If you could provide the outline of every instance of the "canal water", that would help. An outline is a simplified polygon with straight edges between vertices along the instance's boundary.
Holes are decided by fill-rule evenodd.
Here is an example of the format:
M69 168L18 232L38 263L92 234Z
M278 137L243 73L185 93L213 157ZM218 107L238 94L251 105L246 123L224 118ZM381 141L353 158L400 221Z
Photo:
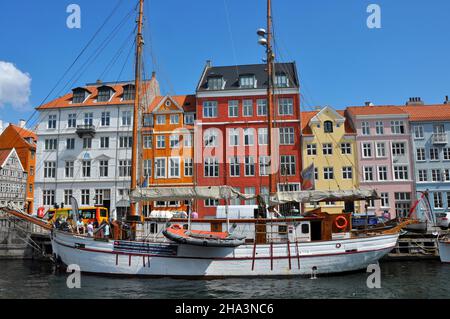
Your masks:
M69 289L66 284L67 274L59 272L55 272L52 264L34 261L8 261L2 260L0 264L0 298L106 298L157 298L180 299L213 298L274 298L278 299L297 298L323 299L328 298L368 298L381 299L414 298L425 299L429 298L450 299L450 265L442 264L438 261L381 262L381 289L368 289L366 282L369 274L364 272L324 277L316 279L304 278L268 278L203 280L185 280L165 278L157 279L130 278L112 278L88 275L81 275L81 289Z

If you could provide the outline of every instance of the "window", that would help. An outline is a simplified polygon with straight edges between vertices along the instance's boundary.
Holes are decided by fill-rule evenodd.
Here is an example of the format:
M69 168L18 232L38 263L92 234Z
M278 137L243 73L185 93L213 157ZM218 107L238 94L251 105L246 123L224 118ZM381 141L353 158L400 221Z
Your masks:
M283 145L294 145L295 141L294 127L283 127L279 129L280 139L280 144Z
M289 86L288 78L286 74L276 74L275 79L275 86L281 88L285 88Z
M293 99L291 98L281 98L278 100L279 108L279 115L293 115Z
M93 126L93 113L85 113L84 116L84 125L87 126Z
M245 129L244 130L244 145L249 146L254 145L254 129L252 128L247 128Z
M282 184L278 184L278 191L281 192L292 192L299 191L300 189L300 184L294 183L284 183Z
M259 175L262 176L267 176L269 175L270 165L270 157L268 156L260 156L259 159Z
M102 88L98 88L98 91L97 102L106 102L110 100L112 95L112 91L110 88L106 87L100 87Z
M424 137L424 131L423 126L414 126L414 138L417 139L423 139Z
M53 190L44 190L43 193L43 204L47 206L54 205L55 203L55 191Z
M439 159L439 149L437 148L430 148L430 160L433 161L439 161L440 157Z
M257 102L257 115L260 116L267 116L268 113L267 108L267 100L265 99L258 99Z
M244 117L248 117L253 116L253 101L251 100L244 100L243 103L243 115Z
M349 143L341 143L341 152L343 155L350 154L352 153L351 148L351 144Z
M57 148L57 139L45 139L45 150L56 150Z
M256 193L256 188L254 187L245 187L244 189L244 193L250 195L255 195ZM256 203L256 199L245 200L245 205L255 205Z
M76 128L76 124L77 114L69 114L68 117L68 123L67 127L70 128Z
M207 177L219 177L219 166L218 159L216 158L205 158L204 165L204 176Z
M205 201L205 207L217 207L219 204L219 200L212 199L208 199L206 200Z
M268 145L268 129L266 128L259 128L258 131L258 144L261 145Z
M119 148L132 148L133 143L133 139L132 136L120 136L119 139Z
M424 161L426 160L425 149L426 148L417 148L417 150L416 157L417 161Z
M326 180L330 180L334 179L334 171L333 167L325 167L324 170L324 179Z
M189 148L193 146L193 136L190 134L184 134L183 137L184 147Z
M64 191L64 205L70 206L71 204L70 199L73 195L73 190L71 189L67 189L65 190Z
M252 156L246 156L245 159L245 176L254 176L255 174L255 164L254 157Z
M156 118L156 124L159 125L164 125L166 122L166 116L164 115L158 115Z
M89 160L83 160L82 163L82 176L85 177L90 177L91 175L91 161Z
M233 177L239 177L240 175L240 165L239 158L237 157L233 157L231 158L230 159L230 176Z
M101 117L101 126L105 127L110 126L110 112L102 112Z
M428 171L425 169L419 169L418 172L418 181L421 182L427 182L428 180Z
M84 137L86 138L83 138L83 149L91 149L92 147L92 138L88 137Z
M353 172L352 167L343 167L342 170L342 178L345 179L352 179L353 177Z
M56 129L56 120L57 116L55 115L49 115L48 118L48 129Z
M100 148L105 148L105 149L109 148L109 137L101 137L100 140Z
M394 142L396 143L392 143L392 152L393 156L404 156L406 153L405 143L404 143Z
M223 87L223 78L221 77L209 77L208 79L208 83L207 83L209 91L210 90L221 90Z
M166 137L163 135L157 135L157 147L158 149L162 149L166 147Z
M438 182L442 181L442 178L440 169L432 169L431 171L432 181L434 182Z
M450 148L443 148L443 159L446 160L450 160Z
M131 160L119 160L119 177L131 177Z
M144 135L143 138L143 145L144 149L151 149L152 147L152 136L150 135Z
M296 160L295 156L288 156L285 155L281 156L281 165L280 167L282 176L294 176L296 173Z
M228 116L231 117L238 117L239 111L239 102L234 100L228 102Z
M187 176L193 176L193 159L191 158L185 158L184 161L184 175Z
M123 126L130 126L131 124L132 112L130 111L122 111L121 124Z
M384 129L383 122L381 121L376 121L376 134L379 135L383 135L384 133Z
M173 114L171 115L170 116L170 124L179 124L179 114Z
M65 164L65 177L68 178L73 178L74 176L74 161L66 161Z
M156 158L155 161L155 178L166 178L166 158Z
M387 167L385 166L379 166L378 169L378 180L381 181L386 181L388 180L387 171Z
M406 166L394 166L394 179L397 180L408 180L408 167Z
M381 203L380 203L382 208L386 208L390 207L389 204L389 193L380 193Z
M147 159L143 161L143 175L146 179L147 178L151 176L152 176L152 161L149 159Z
M56 176L56 162L52 161L46 161L48 162L44 162L44 178L55 178Z
M125 85L123 88L124 92L123 95L123 100L125 101L130 100L134 100L135 98L135 86L130 84L129 85Z
M361 123L362 135L370 135L370 129L369 122L363 122Z
M315 144L307 144L307 155L312 155L310 156L317 155L317 145Z
M88 189L82 189L81 192L81 205L90 205L90 190Z
M176 157L172 157L170 158L169 159L169 167L168 171L169 173L169 177L173 178L177 178L180 177L180 158Z
M170 138L170 148L179 148L179 135L171 135Z
M411 206L411 193L395 193L395 207L397 216L406 217L409 213Z
M153 125L153 115L151 114L145 114L143 115L144 121L143 126L146 127L152 127Z
M99 163L99 171L100 177L108 177L108 169L109 165L108 160L100 160Z
M239 129L237 128L233 128L229 129L229 145L232 146L238 146L239 144Z
M185 114L184 117L184 123L190 125L194 124L195 119L195 115L193 114Z
M86 99L86 95L87 91L83 89L75 89L77 90L73 90L73 94L72 103L76 104L79 103L83 103L85 100Z
M213 118L217 117L217 111L218 105L216 101L205 101L203 104L203 117L206 118Z
M323 155L332 155L333 152L332 145L331 143L325 143L327 144L323 144Z
M376 145L376 156L380 158L381 157L386 157L386 152L385 143L383 142L377 142Z
M243 88L254 88L255 86L255 76L251 75L240 76L240 87Z
M362 143L363 157L364 158L368 158L372 157L372 144L370 143Z
M433 195L434 208L439 209L443 208L442 192L434 192Z
M364 174L364 181L369 182L367 181L372 181L374 180L373 171L373 167L365 167L363 168Z
M331 121L325 121L324 124L324 133L333 133L333 122Z
M208 129L204 134L204 146L207 147L217 147L218 133L218 131L214 129Z
M392 134L398 135L399 134L405 134L405 129L404 122L402 121L391 121L391 130Z
M443 177L443 181L446 182L450 181L450 169L443 169L443 173L442 171Z

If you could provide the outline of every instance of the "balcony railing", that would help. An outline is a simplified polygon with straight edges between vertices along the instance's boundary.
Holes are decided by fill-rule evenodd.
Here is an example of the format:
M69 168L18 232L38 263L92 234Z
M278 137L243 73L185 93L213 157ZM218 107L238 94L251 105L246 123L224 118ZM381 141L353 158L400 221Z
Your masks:
M92 137L94 137L96 132L95 126L93 125L78 125L76 131L76 132L80 138L81 138L86 135Z
M432 143L435 144L447 144L448 142L448 138L446 133L434 133L432 136Z

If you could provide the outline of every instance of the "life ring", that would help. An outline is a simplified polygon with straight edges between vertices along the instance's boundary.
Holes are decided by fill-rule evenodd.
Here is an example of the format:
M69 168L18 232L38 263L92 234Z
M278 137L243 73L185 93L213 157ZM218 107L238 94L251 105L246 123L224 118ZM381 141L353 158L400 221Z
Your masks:
M335 226L339 229L343 229L347 228L348 224L348 219L343 216L338 216L335 221ZM339 221L342 220L345 222L342 224L340 224Z

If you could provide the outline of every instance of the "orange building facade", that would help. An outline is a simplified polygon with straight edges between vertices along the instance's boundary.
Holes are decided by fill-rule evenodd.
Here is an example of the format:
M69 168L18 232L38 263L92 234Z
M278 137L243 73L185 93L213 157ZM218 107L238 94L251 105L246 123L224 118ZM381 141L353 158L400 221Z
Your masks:
M27 178L26 195L25 211L31 214L33 212L34 204L34 184L36 165L36 149L37 137L35 133L25 128L10 124L2 133L0 136L0 150L5 150L15 148L24 169L28 176Z
M196 100L194 95L184 95L182 96L160 96L155 98L144 114L142 129L142 159L140 166L143 186L160 187L184 186L189 187L194 185L194 127ZM152 211L187 212L189 203L176 201L166 202L143 203L143 214L148 217Z

